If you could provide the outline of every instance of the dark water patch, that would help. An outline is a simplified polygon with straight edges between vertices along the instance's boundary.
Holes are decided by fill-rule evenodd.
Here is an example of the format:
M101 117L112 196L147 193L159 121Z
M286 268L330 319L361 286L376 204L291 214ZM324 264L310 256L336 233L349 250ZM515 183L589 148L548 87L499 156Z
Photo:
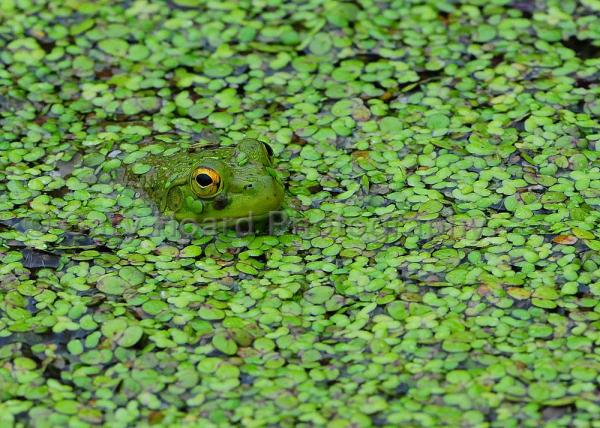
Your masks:
M277 101L271 101L265 105L265 109L270 113L272 114L278 112L282 112L286 110L286 108L284 105Z
M236 94L241 97L246 97L246 92L245 85L237 85L234 89L236 90Z
M63 239L57 247L61 249L78 248L98 248L98 244L94 239L89 236L85 234L72 232L67 232L63 235Z
M568 39L563 41L562 45L574 51L579 58L584 60L594 58L592 59L600 58L600 46L594 45L592 40L586 39L581 41L577 36L573 36Z
M29 268L51 268L55 269L59 266L60 262L60 256L48 252L25 248L20 252L23 256L22 263L24 267Z
M363 53L358 53L354 55L341 58L334 64L337 68L343 61L352 60L357 60L366 64L381 61L385 61L386 59L380 55L374 52L361 52Z
M171 0L167 0L166 4L169 9L176 9L188 11L195 11L202 10L206 9L204 7L200 7L200 6L199 2L198 4L194 3L189 5L185 4L185 1Z
M301 146L303 146L307 144L308 143L306 139L303 138L296 133L293 133L291 137L291 143L293 144L297 144Z
M60 333L55 333L51 331L45 332L19 332L13 333L9 336L5 337L0 337L0 346L3 346L13 344L23 344L31 346L39 344L53 344L66 346L68 342L74 339L80 339L86 336L89 333L83 330L71 331L68 330Z
M70 175L76 166L80 164L82 157L83 157L81 153L77 153L70 159L65 161L61 160L56 162L56 171L60 176L64 178Z
M38 231L42 231L43 227L39 221L34 219L26 218L14 218L12 219L0 220L0 225L13 229L19 232L26 232L30 230Z
M53 248L62 250L72 248L96 248L97 244L95 240L89 236L89 234L78 232L65 232L62 236L63 239ZM24 233L31 231L45 232L46 227L37 220L36 219L22 218L14 218L12 219L0 220L0 227L11 229ZM27 247L22 241L11 240L6 242L7 245L11 247ZM31 249L27 251L36 251L43 254L51 254L51 253ZM34 259L38 256L32 253L27 255Z
M502 53L495 55L491 58L491 66L495 67L501 63L504 59L504 54Z
M439 10L437 11L438 17L438 19L443 22L446 26L450 23L451 17L451 13L447 11Z
M54 40L47 38L43 39L37 39L38 43L43 50L47 53L49 53L55 48L56 44Z
M59 188L51 191L46 192L46 194L54 198L62 198L70 192L69 188L65 186L63 186Z
M544 421L549 421L562 418L562 417L573 414L576 410L576 407L574 403L564 405L560 406L553 406L547 407L542 410L542 417Z
M432 79L440 77L443 73L443 69L437 70L432 70L420 69L422 70L417 70L417 73L419 77L419 83L423 82L423 83Z
M504 204L504 198L489 206L489 210L490 209L497 213L504 212L509 212L506 208Z
M22 109L25 103L26 102L10 97L0 95L0 111L7 112L13 112Z
M101 80L110 79L114 74L114 70L111 68L104 68L95 72L95 76L96 78Z
M321 185L317 184L316 184L307 188L311 194L315 194L321 192L323 189Z
M596 74L595 76L591 76L588 78L577 78L575 81L575 87L584 89L588 89L590 88L592 84L596 83L597 85L600 80L600 74ZM578 105L578 107L580 103L582 106L584 102L582 99ZM580 113L583 109L581 106L580 111Z
M527 118L521 118L511 123L511 127L516 129L517 131L521 132L525 130L525 119Z
M530 0L525 0L521 1L515 1L508 4L508 6L512 8L520 11L523 17L528 19L532 17L535 12L542 9L537 6L536 1Z
M43 115L40 115L35 119L32 121L36 124L41 126L45 124L47 121L49 116L41 114Z
M243 385L250 385L254 384L255 378L255 377L248 374L242 373L240 377L240 384Z
M249 65L245 64L243 64L236 67L235 68L232 75L237 76L244 74L250 69Z

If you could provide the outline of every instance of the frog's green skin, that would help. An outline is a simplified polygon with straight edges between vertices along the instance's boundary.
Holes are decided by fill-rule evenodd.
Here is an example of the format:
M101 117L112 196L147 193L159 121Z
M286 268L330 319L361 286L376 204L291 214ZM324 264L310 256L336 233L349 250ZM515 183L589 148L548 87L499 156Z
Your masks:
M156 203L160 211L179 220L190 220L201 223L216 222L232 226L240 219L250 218L254 221L261 221L267 219L270 213L280 209L284 195L284 188L272 165L269 151L266 145L256 140L245 139L236 146L226 147L203 147L177 152L169 156L161 155L149 155L141 161L152 166L149 172L138 176L128 171L128 182L132 181L151 199ZM191 180L194 170L199 167L207 167L216 171L221 175L222 189L217 195L207 198L202 198L193 193Z

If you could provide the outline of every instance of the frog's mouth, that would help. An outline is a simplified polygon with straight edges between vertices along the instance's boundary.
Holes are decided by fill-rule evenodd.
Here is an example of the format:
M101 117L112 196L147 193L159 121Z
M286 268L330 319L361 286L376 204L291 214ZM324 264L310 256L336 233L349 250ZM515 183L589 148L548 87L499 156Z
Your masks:
M216 227L225 227L229 228L234 227L242 229L253 228L253 225L267 226L280 224L282 223L281 219L284 215L283 211L279 210L272 211L258 214L250 213L244 215L215 218L208 218L198 221L201 225L210 227L212 224Z
M187 218L180 220L180 225L188 224L192 226L194 231L200 228L204 233L212 234L215 233L224 233L228 231L235 231L236 234L244 235L254 233L272 233L287 224L287 216L282 212L275 211L273 212L250 216L231 217L199 219Z

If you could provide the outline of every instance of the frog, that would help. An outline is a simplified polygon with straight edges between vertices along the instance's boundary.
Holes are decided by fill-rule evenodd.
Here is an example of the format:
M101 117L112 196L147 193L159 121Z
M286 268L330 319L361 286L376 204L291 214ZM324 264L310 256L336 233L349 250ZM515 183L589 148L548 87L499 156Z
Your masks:
M242 221L263 222L280 210L284 199L284 186L273 165L273 150L267 143L254 139L247 138L232 146L207 145L180 150L169 154L148 154L141 162L149 166L149 170L142 174L134 174L131 168L127 171L127 181L132 182L154 203L163 214L180 221L190 221L201 224L212 223L227 226L232 226Z

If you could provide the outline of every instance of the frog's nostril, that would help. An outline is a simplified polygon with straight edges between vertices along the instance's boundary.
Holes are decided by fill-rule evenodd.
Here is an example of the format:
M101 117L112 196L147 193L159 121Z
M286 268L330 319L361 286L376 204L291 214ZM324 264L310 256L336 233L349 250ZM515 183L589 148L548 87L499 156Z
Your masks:
M229 203L229 199L224 195L218 195L213 202L213 208L217 210L221 210L225 208Z
M253 184L251 182L249 185L248 183L245 187L246 190L249 189L253 188Z

